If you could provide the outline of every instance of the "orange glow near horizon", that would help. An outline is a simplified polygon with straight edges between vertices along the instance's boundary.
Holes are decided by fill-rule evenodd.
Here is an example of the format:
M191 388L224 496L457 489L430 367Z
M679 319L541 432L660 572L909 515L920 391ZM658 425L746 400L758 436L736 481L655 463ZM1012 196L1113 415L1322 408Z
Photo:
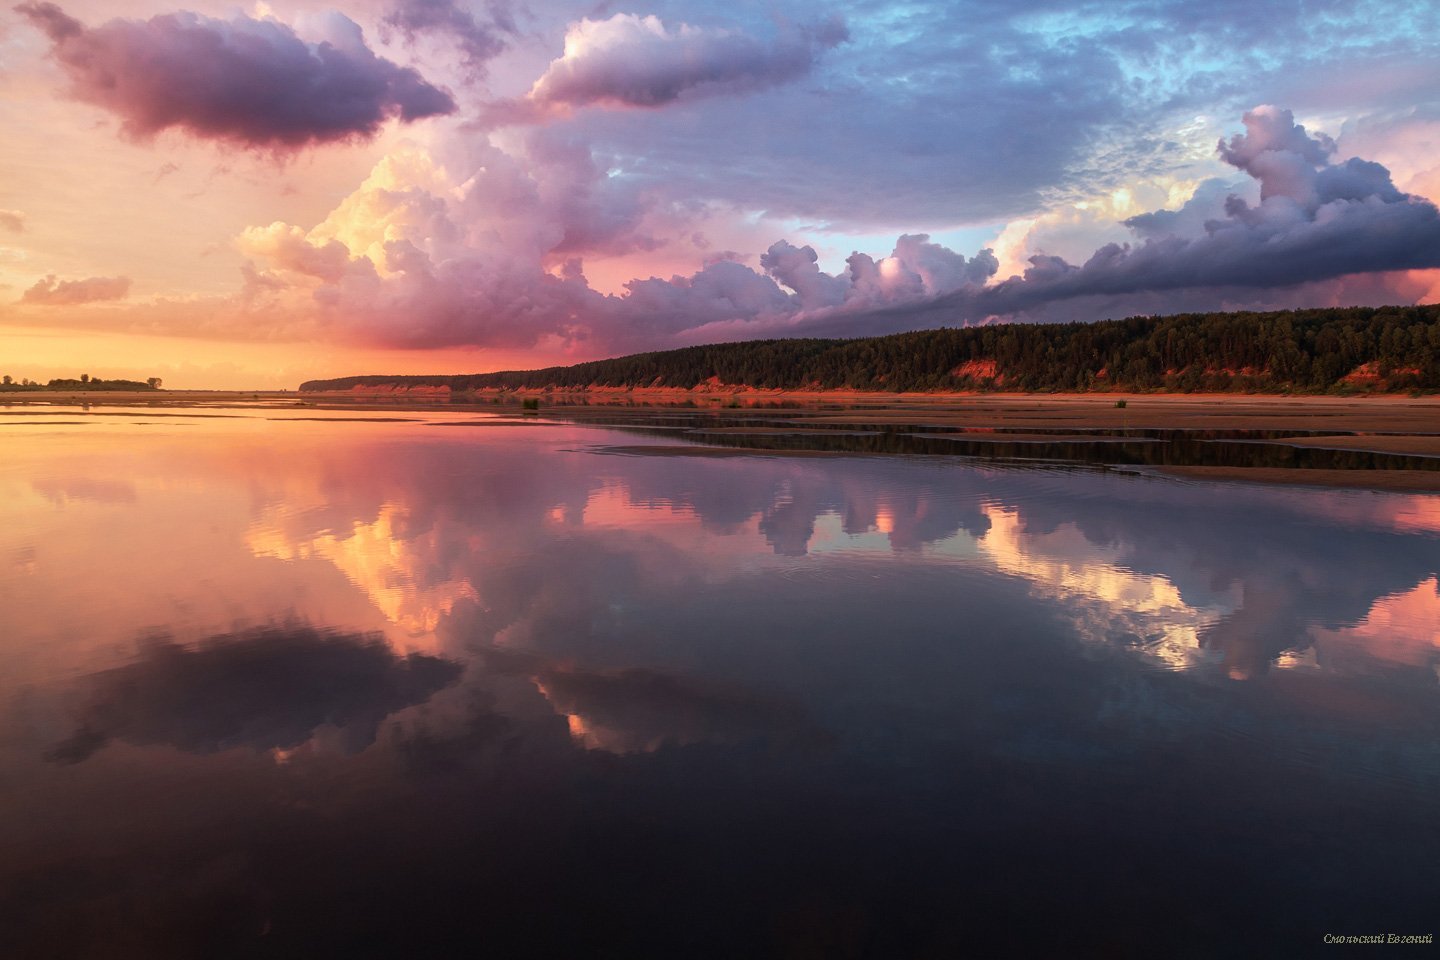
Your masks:
M76 378L84 372L95 378L140 380L160 376L166 389L197 390L295 390L305 380L376 374L407 375L445 375L478 373L573 362L567 358L539 351L491 350L458 347L432 350L404 350L281 342L194 340L185 338L0 325L0 355L7 366L0 373L45 384L49 379Z

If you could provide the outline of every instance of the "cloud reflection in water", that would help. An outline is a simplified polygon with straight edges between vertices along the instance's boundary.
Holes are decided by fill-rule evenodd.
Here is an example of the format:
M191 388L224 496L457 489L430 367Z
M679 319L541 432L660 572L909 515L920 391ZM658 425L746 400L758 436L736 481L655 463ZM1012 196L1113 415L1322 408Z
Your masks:
M78 448L66 471L133 480L137 497L55 508L25 479L25 501L0 499L0 557L37 544L28 574L0 569L10 699L0 733L2 792L0 894L24 914L6 933L35 954L170 954L405 955L483 941L508 954L585 955L603 929L622 955L765 955L765 934L807 917L825 931L856 913L876 953L963 955L978 928L1001 937L1044 914L1040 956L1074 951L1068 929L1136 930L1148 949L1176 922L1196 941L1273 923L1282 909L1309 937L1359 898L1366 918L1396 924L1433 913L1436 752L1437 527L1427 498L1230 487L1081 472L1006 470L921 458L668 458L587 454L598 432L566 427L496 432L291 427L224 444L174 437L167 458L155 447ZM119 662L147 623L168 624L168 635ZM574 922L536 928L535 904ZM301 624L235 632L231 623L285 623Z
M139 745L166 745L191 753L214 753L239 747L260 751L287 751L308 742L322 726L337 728L347 750L360 750L374 741L380 723L392 713L425 700L460 677L460 665L420 654L397 658L379 635L348 635L300 625L266 627L208 638L193 646L183 646L166 637L151 639L135 662L87 677L77 732L50 750L46 758L62 764L84 761L112 739Z
M322 458L327 525L306 531L303 511L263 516L248 535L252 550L263 557L325 559L365 590L379 611L427 650L447 643L547 647L622 629L629 610L761 568L783 571L796 562L888 557L899 563L957 562L1030 582L1086 639L1130 647L1177 670L1216 664L1235 677L1251 676L1308 648L1310 628L1341 629L1361 622L1375 598L1408 589L1429 573L1430 507L1424 497L1348 497L1317 492L1297 501L1278 492L1105 476L966 469L925 461L745 459L703 460L563 454L539 457L522 443L488 442L482 446L416 446L403 459L355 451L365 468L352 469L342 451ZM1346 558L1349 549L1366 557L1360 577Z

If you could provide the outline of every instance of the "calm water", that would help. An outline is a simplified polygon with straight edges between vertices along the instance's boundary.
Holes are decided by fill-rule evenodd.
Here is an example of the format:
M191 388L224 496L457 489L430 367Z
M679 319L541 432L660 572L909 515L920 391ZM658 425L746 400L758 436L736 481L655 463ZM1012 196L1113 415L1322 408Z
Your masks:
M1325 951L1324 935L1437 934L1440 879L1440 497L1189 483L1097 469L1025 468L939 456L661 456L665 435L456 412L372 422L301 419L352 415L214 408L201 417L143 411L102 418L64 409L0 420L0 922L6 957L624 957L1301 956Z

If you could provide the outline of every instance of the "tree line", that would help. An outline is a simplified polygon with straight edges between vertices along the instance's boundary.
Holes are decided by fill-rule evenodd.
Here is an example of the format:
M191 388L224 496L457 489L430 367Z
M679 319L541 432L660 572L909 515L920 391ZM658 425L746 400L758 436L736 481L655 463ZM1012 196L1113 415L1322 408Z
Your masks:
M1006 324L928 330L862 339L777 339L699 346L535 370L449 376L364 376L305 382L300 390L347 390L359 386L448 387L453 391L602 387L638 388L649 387L692 388L704 383L786 390L941 391L951 390L1348 393L1440 390L1440 306L1347 308L1141 316L1092 323Z
M52 379L43 384L23 377L18 383L11 375L0 376L0 391L136 391L159 390L164 382L160 377L152 377L143 382L123 379L104 380L92 378L87 374L82 374L78 379L66 378Z

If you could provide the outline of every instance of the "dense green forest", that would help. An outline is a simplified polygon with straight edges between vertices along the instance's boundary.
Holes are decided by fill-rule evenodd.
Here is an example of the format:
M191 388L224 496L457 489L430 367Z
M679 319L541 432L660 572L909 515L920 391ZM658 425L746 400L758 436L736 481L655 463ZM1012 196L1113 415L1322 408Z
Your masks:
M705 382L770 389L847 389L871 391L944 391L948 390L1254 392L1344 393L1440 390L1440 305L1411 307L1333 308L1261 313L1248 312L1192 314L1068 324L1012 324L928 330L866 339L780 339L700 346L536 370L452 376L366 376L304 382L300 390L347 390L356 387L448 387L453 391L600 387L694 387Z
M8 374L0 378L0 391L18 392L31 391L143 391L160 389L163 381L157 377L153 377L144 382L121 379L108 380L94 379L83 373L79 379L63 378L51 380L44 384L24 378L17 382Z

